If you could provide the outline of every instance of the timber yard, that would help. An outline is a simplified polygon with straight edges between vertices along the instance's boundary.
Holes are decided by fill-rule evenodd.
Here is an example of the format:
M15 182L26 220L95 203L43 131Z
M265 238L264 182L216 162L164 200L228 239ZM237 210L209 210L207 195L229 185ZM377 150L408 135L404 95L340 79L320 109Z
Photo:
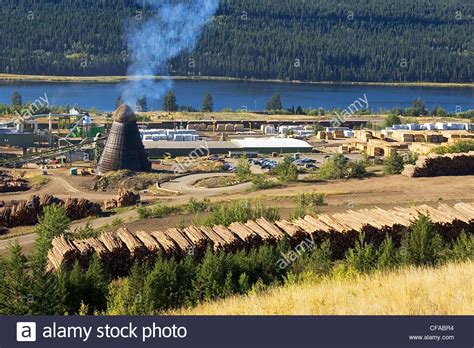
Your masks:
M474 192L465 188L474 186L474 153L432 153L437 149L447 149L474 142L473 126L467 119L422 119L401 125L381 127L383 116L359 116L342 123L330 117L317 117L247 114L235 114L218 121L219 113L212 113L212 119L195 119L192 114L136 113L126 105L121 105L113 114L99 113L92 115L73 110L66 114L36 115L24 118L3 117L0 123L1 164L0 189L2 196L0 211L0 252L4 253L10 240L18 240L27 251L35 244L34 227L44 207L50 204L64 204L76 230L88 225L101 233L97 238L79 243L62 238L53 241L53 248L49 254L50 267L58 269L63 262L71 263L78 258L87 258L94 253L116 253L116 248L129 250L126 258L147 257L160 250L170 254L191 247L201 249L207 245L229 251L251 244L265 243L267 239L277 241L286 236L298 240L319 230L341 233L365 230L369 227L394 231L406 228L418 213L429 213L434 222L472 231ZM261 220L240 222L241 226L215 226L213 232L199 226L194 213L181 208L192 202L204 201L209 206L244 200L256 202L266 207L279 206L280 221ZM347 165L364 163L363 174L321 179L317 172L338 155ZM321 194L324 203L294 220L295 197L305 193ZM394 153L403 158L417 157L396 174L383 173L384 165ZM280 179L276 169L288 160L299 172L292 180ZM144 216L139 209L152 209L156 205L169 207L170 213ZM392 218L383 218L378 208L402 215ZM249 174L238 173L243 160L248 163ZM451 180L449 176L462 176L462 180ZM149 251L140 253L140 247ZM267 184L259 187L260 180ZM352 240L343 243L351 246Z

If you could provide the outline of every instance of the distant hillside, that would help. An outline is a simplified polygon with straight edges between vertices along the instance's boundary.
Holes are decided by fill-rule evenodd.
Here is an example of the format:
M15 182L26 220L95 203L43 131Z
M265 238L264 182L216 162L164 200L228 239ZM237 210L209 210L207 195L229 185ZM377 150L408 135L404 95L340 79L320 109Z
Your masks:
M169 63L173 75L198 75L249 78L323 81L365 81L396 82L400 81L471 82L473 75L473 49L474 31L472 23L474 2L463 0L305 0L223 0L217 14L206 30L195 52L184 54ZM0 32L0 72L7 73L49 75L124 75L128 64L126 48L123 37L123 29L133 23L138 7L136 0L0 0L1 9ZM189 67L189 58L195 59L195 67Z

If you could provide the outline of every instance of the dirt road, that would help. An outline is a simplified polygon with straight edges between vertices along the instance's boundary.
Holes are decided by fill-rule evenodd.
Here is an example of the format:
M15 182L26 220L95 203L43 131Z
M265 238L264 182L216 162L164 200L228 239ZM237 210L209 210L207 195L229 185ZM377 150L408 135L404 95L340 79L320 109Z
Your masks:
M378 206L388 207L398 205L425 204L436 204L442 201L452 204L457 201L474 202L474 176L454 177L419 178L415 179L399 175L377 178L340 180L323 183L301 183L282 188L254 192L248 191L250 183L221 188L210 189L194 187L193 183L200 179L215 176L223 176L222 172L212 174L200 174L185 176L162 185L165 188L180 191L182 195L159 198L164 202L171 204L184 204L192 197L199 199L208 198L216 200L259 199L269 205L293 204L291 199L284 203L281 198L294 196L300 193L313 191L327 194L326 200L328 213L333 208L338 210L343 209L358 209L359 207ZM133 221L138 218L136 210L130 210L112 216L89 220L93 228L98 228L111 223L113 219L118 218L125 222ZM36 234L28 234L0 241L0 253L5 251L9 241L16 239L22 245L27 247L32 245L36 239ZM90 199L92 195L99 195L103 198L105 194L101 193L80 192L73 196L82 195ZM72 224L72 229L85 226L86 220ZM60 185L64 190L69 186L60 179L52 182Z

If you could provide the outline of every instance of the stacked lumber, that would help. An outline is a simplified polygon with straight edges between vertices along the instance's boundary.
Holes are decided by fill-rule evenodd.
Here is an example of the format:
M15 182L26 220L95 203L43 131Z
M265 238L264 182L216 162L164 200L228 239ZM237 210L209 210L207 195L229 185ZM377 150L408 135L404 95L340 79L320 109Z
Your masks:
M406 165L402 174L411 177L424 177L447 176L453 176L474 175L474 151L466 153L460 153L440 155L432 154L420 157L416 162L415 165Z
M8 173L4 171L0 171L0 193L15 192L17 192L26 191L30 189L30 187L27 180L24 179L19 177L15 177Z
M143 262L152 265L158 255L180 258L187 254L192 254L199 259L203 256L206 248L210 246L217 252L232 252L256 247L260 245L275 245L284 238L288 239L293 248L309 238L318 245L327 239L330 243L334 257L341 258L358 240L360 233L364 233L367 240L378 246L389 234L398 245L403 236L411 231L411 225L421 214L429 215L435 227L447 242L458 236L463 229L468 233L474 233L474 203L457 203L453 206L441 204L437 207L422 205L410 207L397 207L387 210L378 208L353 210L331 215L321 214L316 217L308 215L293 221L283 220L272 222L263 218L243 223L236 222L227 227L222 225L207 227L170 228L166 230L149 232L143 231L134 232L124 228L111 232L104 233L100 237L74 241L59 237L53 241L53 246L48 255L50 269L57 270L64 264L70 266L76 261L85 268L93 254L97 254L104 264L117 276L126 275L134 261Z
M68 217L74 220L81 219L90 216L97 216L101 214L101 210L100 205L92 202L86 199L68 198L65 202L58 198L48 195L37 196L33 195L27 201L13 202L0 208L0 227L9 228L20 226L28 226L36 224L45 207L53 204L64 205L66 209Z

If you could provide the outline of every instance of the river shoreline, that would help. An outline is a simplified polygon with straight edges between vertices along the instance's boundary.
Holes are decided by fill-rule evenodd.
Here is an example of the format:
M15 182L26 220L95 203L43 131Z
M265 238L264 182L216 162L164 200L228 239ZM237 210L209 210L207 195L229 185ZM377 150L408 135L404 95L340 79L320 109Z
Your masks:
M304 81L268 79L252 79L205 76L173 76L169 77L159 76L147 76L149 77L133 78L129 80L150 79L160 80L167 79L175 80L216 81L237 81L269 83L308 84L306 85L342 85L365 86L410 87L456 88L474 88L474 83L448 83L426 82L352 82L330 81ZM120 83L128 80L128 76L54 76L32 75L4 74L0 72L0 83L16 82L71 83Z

